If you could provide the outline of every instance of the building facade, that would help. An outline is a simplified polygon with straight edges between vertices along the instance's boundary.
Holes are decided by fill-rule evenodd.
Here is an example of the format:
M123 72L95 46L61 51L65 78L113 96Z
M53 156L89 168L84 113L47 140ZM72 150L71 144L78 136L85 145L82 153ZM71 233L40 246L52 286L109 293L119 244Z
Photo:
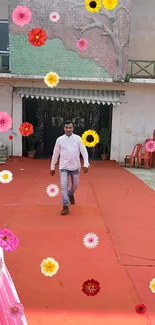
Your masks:
M13 128L9 132L0 134L0 144L8 145L10 154L22 156L26 151L26 145L19 132L19 127L22 122L29 121L39 128L40 140L37 150L39 155L50 156L56 139L62 132L62 124L66 118L71 118L76 126L76 132L80 135L89 128L93 128L98 132L102 128L108 128L111 135L110 158L122 162L126 154L130 153L134 145L143 141L147 138L152 136L155 127L153 123L154 106L154 61L153 24L155 3L149 0L149 7L144 0L119 0L118 6L112 11L106 11L103 7L99 13L92 14L85 9L84 1L53 1L52 6L47 2L33 0L29 2L25 0L21 3L32 11L32 17L29 23L22 27L14 23L12 15L13 10L20 4L18 0L9 0L7 8L2 5L4 10L0 13L1 29L6 30L6 24L9 19L9 49L6 38L0 46L0 54L3 58L0 76L0 93L1 111L7 111L13 118ZM46 30L47 40L42 47L34 47L28 40L28 35L31 29L40 28ZM51 71L56 72L60 77L60 83L56 88L50 89L44 84L44 76ZM77 41L82 38L87 42L87 47L84 52L78 48ZM50 12L59 12L60 19L56 22L50 21ZM9 141L9 136L12 132L14 136L13 142ZM99 152L90 153L97 158ZM7 69L7 58L9 58L9 65ZM145 20L141 18L145 15Z

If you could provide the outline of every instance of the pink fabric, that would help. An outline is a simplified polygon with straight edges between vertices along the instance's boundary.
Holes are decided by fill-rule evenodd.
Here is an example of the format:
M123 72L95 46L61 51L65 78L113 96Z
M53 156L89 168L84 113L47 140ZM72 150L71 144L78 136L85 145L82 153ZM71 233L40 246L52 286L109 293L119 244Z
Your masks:
M18 295L15 288L14 284L8 271L5 265L4 258L4 256L2 248L0 246L0 325L28 325L26 319L24 315L22 318L17 319L13 319L9 316L8 316L6 311L9 305L15 302L20 302Z

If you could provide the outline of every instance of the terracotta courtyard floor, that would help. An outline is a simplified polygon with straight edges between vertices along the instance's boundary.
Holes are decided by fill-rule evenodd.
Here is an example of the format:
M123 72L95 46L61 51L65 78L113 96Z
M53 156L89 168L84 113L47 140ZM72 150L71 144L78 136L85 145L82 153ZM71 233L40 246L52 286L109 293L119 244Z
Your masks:
M46 187L53 183L59 185L58 169L54 178L49 174L50 160L30 160L26 158L22 158L15 161L9 161L0 168L10 170L13 174L14 180L8 184L0 184L0 228L7 228L14 232L19 238L20 242L19 248L11 253L5 253L5 262L14 282L21 301L25 308L26 317L29 325L86 325L155 325L155 296L149 288L149 283L155 275L155 192L136 177L114 162L92 162L89 173L84 175L81 171L81 183L76 195L76 205L70 207L70 214L66 216L60 216L61 204L61 194L54 198L49 198L46 193ZM45 257L52 257L59 262L59 271L52 278L46 277L41 273L40 264ZM100 282L101 291L94 297L85 295L82 291L83 282L92 278ZM83 236L91 231L99 236L99 244L96 248L89 250L83 246ZM147 313L140 315L135 312L135 305L143 302L147 308Z

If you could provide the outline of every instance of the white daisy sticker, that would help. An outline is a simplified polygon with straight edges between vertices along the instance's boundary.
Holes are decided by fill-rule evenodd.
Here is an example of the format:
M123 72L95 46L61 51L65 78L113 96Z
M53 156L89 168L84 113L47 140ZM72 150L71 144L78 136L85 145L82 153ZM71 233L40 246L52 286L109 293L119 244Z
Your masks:
M83 243L85 247L90 249L94 248L98 245L99 241L99 237L95 234L93 233L89 233L85 235L83 239Z
M4 170L0 172L0 182L3 183L10 183L13 179L13 175L10 171L6 170Z
M155 292L155 278L153 278L150 282L149 287L154 294Z
M60 16L57 12L53 12L49 14L51 15L49 17L52 22L58 22L59 18L60 20Z
M49 185L46 189L46 192L49 197L56 197L59 193L59 187L57 185L53 184Z

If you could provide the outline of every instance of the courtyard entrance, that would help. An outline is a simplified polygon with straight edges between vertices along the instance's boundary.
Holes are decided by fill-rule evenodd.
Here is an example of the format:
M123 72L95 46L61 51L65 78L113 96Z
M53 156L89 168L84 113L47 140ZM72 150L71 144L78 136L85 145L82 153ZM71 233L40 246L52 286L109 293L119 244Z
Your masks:
M37 127L39 131L39 142L36 148L38 158L51 156L52 154L56 139L64 133L63 128L64 122L71 119L74 124L75 128L75 133L80 136L84 133L83 132L89 129L93 129L99 133L100 133L101 128L108 129L111 138L112 117L112 113L113 105L92 103L83 103L60 101L53 101L45 99L31 99L23 98L23 122L27 121L33 124L35 128ZM93 159L100 159L101 155L100 149L100 145L98 145L94 148L88 148L89 157ZM26 155L27 147L27 143L25 139L23 139L23 155ZM110 146L109 144L108 153L108 158L110 158Z

